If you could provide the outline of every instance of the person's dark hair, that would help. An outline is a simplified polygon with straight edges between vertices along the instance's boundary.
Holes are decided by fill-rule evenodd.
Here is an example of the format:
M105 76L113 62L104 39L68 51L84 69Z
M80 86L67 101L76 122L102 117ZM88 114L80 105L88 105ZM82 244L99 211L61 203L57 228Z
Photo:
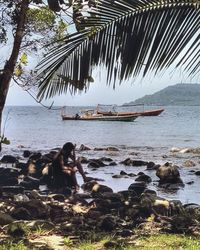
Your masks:
M70 155L73 149L74 151L75 147L73 144L74 143L68 142L64 144L62 148L62 150L66 157L70 156Z

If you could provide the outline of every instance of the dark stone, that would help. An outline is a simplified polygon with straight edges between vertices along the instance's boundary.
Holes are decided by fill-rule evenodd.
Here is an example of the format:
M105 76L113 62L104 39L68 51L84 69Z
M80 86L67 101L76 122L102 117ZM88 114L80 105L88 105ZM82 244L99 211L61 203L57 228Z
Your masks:
M126 166L128 166L132 165L132 161L133 162L130 158L129 158L125 159L126 160L119 162L122 164Z
M113 160L111 158L107 157L102 157L98 160L109 162L112 162Z
M107 215L102 218L100 218L100 221L99 226L101 230L108 232L110 232L115 229L116 225L116 222L114 217L110 215Z
M31 181L24 181L20 182L21 187L22 186L26 189L30 190L35 189L39 189L39 184L40 186L39 182Z
M23 193L24 189L24 187L17 185L19 186L5 186L1 187L2 191L2 192L9 193L18 194L19 193Z
M8 228L7 233L11 236L15 238L21 238L26 235L25 228L25 224L23 223L16 223L14 222L8 226Z
M82 144L81 145L79 149L79 151L87 151L92 149Z
M120 175L127 175L127 173L126 172L122 170L121 172L120 170Z
M37 153L32 153L29 158L29 161L34 161L39 160L42 156L43 155L39 152Z
M112 178L117 178L115 179L119 178L123 178L125 176L121 175L113 175Z
M129 173L128 176L131 177L135 177L137 175L133 173Z
M15 177L11 177L3 176L2 178L1 176L0 182L0 186L13 186L18 185L18 179Z
M134 194L138 196L141 195L143 193L146 187L146 184L143 182L138 182L136 183L132 183L128 188L128 190L134 192L132 193L136 193Z
M17 208L11 213L13 214L11 214L14 219L21 220L31 220L32 218L32 217L30 213L26 208L20 207L18 208Z
M148 164L148 162L143 161L139 160L136 160L132 161L132 166L144 166Z
M48 218L49 214L49 210L46 204L45 205L42 201L34 199L32 200L31 200L27 202L22 203L21 206L22 207L26 209L27 209L27 210L31 215L33 219L44 219Z
M16 168L19 168L22 172L22 174L27 174L28 166L28 165L29 164L20 162L16 164Z
M200 176L200 171L196 171L195 174L195 175Z
M0 168L0 174L1 178L16 177L18 177L20 174L20 170L16 168L9 168L4 167Z
M31 153L29 150L24 150L23 155L24 158L26 158L30 157Z
M147 168L145 169L150 170L155 170L161 165L157 165L153 162L148 162L147 164Z
M111 162L110 161L109 166L116 166L118 164L115 162Z
M89 160L85 157L82 156L78 158L78 161L83 164L85 164L89 163Z
M18 159L15 157L11 155L5 155L1 158L0 162L3 163L8 163L13 164L18 162Z
M143 174L141 175L134 180L137 181L141 182L142 181L143 182L150 183L152 180L150 176Z
M90 167L94 168L97 168L107 166L107 165L100 160L98 159L92 159L91 161L90 159L88 166L86 167L92 168Z
M129 237L133 235L133 231L129 229L122 229L124 230L117 231L116 234L118 236L125 237Z
M113 192L113 190L109 187L105 185L103 185L96 183L98 184L95 184L92 188L92 196L95 196L96 194L109 192Z

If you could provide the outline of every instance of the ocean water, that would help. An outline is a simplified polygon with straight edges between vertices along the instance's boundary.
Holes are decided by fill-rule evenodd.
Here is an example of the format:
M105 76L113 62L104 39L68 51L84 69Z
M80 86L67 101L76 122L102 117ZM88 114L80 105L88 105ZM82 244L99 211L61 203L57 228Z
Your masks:
M93 171L84 166L89 175L105 179L103 183L109 185L116 191L122 190L128 187L134 180L134 178L113 179L112 174L119 174L121 170L131 173L137 173L142 171L151 176L153 181L149 186L157 191L160 196L172 199L179 199L184 202L191 202L200 203L200 177L192 174L191 170L200 170L200 155L176 153L171 153L171 148L175 147L182 148L196 148L200 147L200 106L166 106L164 112L156 117L139 117L133 122L87 121L61 121L61 109L53 110L49 110L42 107L6 107L3 118L3 124L5 128L5 136L11 141L11 145L4 147L1 155L5 154L22 155L23 149L39 150L44 152L62 146L66 141L71 141L77 145L77 149L83 144L91 148L112 146L117 147L120 151L114 152L93 150L81 152L77 150L77 154L85 156L89 158L96 158L104 156L110 157L117 162L117 166L103 168ZM168 161L179 166L180 168L181 177L185 183L185 187L178 190L172 190L169 192L158 188L158 179L153 171L146 171L144 166L140 168L132 167L126 167L119 163L129 157L138 160L154 161L156 163L162 164ZM74 114L87 107L68 107L66 111L70 114ZM195 166L191 168L184 167L184 163L188 160L194 161ZM162 107L146 107L145 110L160 108ZM134 111L135 107L126 108L126 110ZM192 185L186 184L191 181L195 182Z
M168 148L175 147L198 147L200 142L200 106L170 106L165 108L164 112L160 115L156 117L139 117L133 122L87 121L62 121L60 109L56 110L49 110L42 107L6 107L3 118L3 123L5 126L5 134L13 143L8 147L15 148L21 145L35 149L49 149L60 146L67 141L72 141L78 145L83 144L94 147L101 146L115 146L138 147L164 147ZM84 107L67 107L67 112L73 115ZM161 107L145 107L145 109L153 109ZM5 125L6 118L7 120Z

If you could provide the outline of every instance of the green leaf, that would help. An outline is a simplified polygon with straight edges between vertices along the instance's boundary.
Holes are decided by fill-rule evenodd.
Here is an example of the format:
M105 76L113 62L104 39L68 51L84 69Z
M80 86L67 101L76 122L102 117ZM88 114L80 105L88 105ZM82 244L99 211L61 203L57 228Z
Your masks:
M24 51L22 55L21 54L20 63L26 65L27 65L28 60L27 59L27 55Z
M3 144L10 145L10 140L7 139L7 137L1 137L1 143Z

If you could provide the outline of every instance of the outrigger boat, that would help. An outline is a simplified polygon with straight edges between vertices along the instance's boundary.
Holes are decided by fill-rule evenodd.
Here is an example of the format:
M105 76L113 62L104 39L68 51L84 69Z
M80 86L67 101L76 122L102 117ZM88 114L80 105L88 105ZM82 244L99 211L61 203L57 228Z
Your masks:
M112 111L103 111L99 110L99 105L97 105L97 114L100 114L104 116L125 116L129 115L144 116L157 116L163 112L165 110L163 109L147 110L146 111L134 112L118 112L114 110Z
M61 114L62 120L72 120L89 121L118 121L131 122L135 120L139 115L114 115L110 116L110 115L97 114L95 110L86 110L81 112L84 114L80 115L79 114L73 115L67 115L63 113Z
M107 116L118 116L116 115L122 116L131 115L146 116L157 116L163 112L165 110L163 109L158 109L154 110L148 110L141 112L114 112L110 111L106 112L102 111L97 111L98 114L101 114Z

